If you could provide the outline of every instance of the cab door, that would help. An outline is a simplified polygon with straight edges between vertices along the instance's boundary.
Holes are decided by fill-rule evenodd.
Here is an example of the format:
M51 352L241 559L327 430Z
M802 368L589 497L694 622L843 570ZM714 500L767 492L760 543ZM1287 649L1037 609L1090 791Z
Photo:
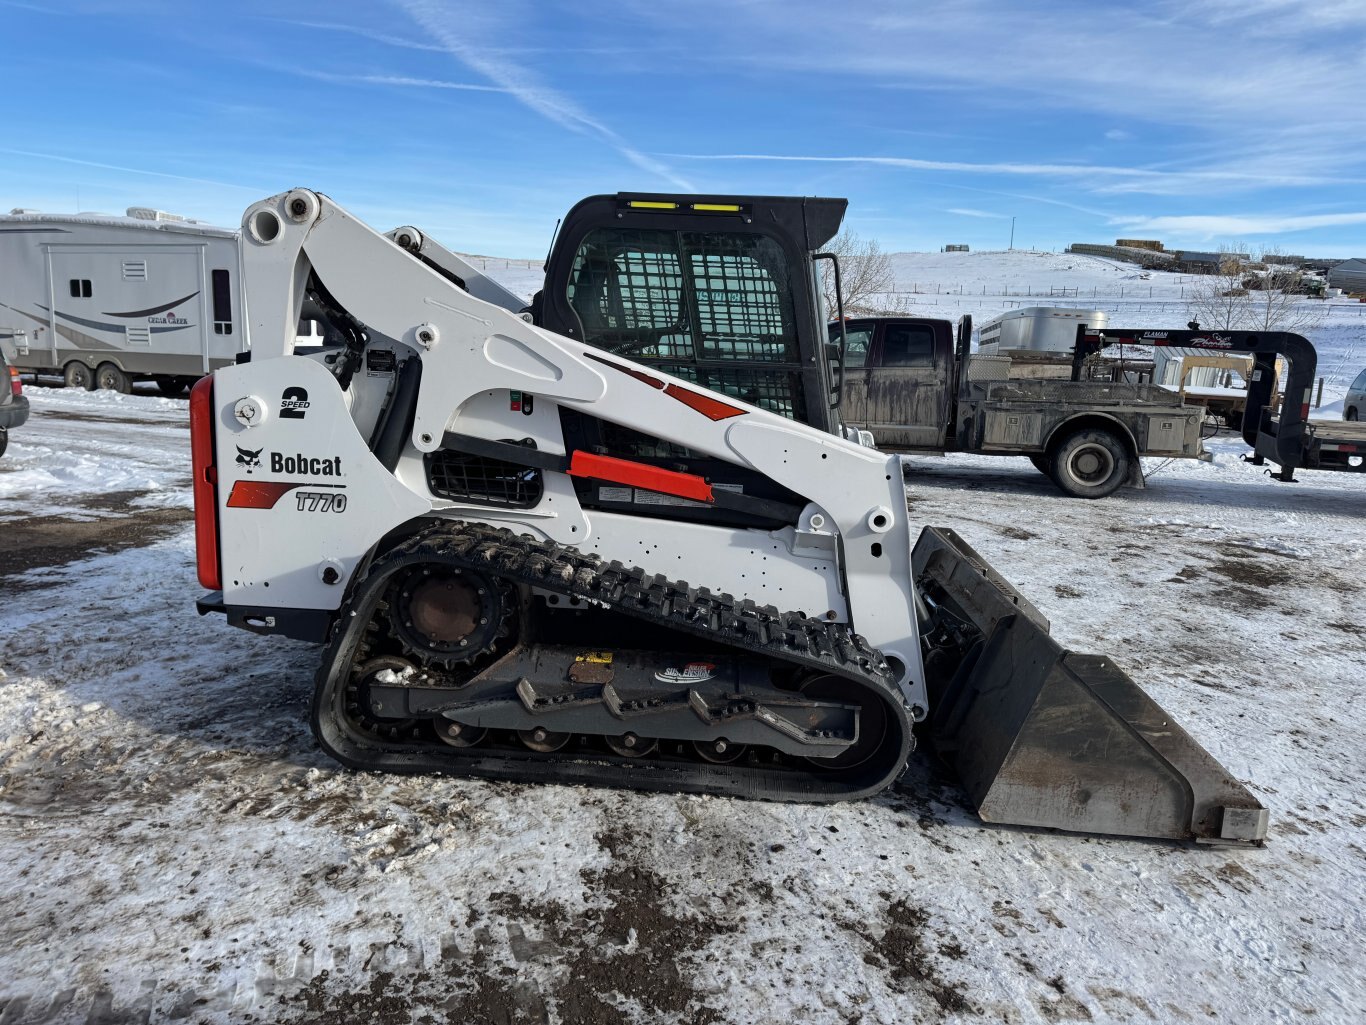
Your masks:
M838 412L840 422L848 426L867 430L867 370L875 329L873 324L847 323L845 332L846 346L844 357L841 402ZM841 341L838 325L830 328L830 342L837 344Z
M865 405L867 424L879 447L942 450L947 423L952 346L948 322L930 321L883 321L876 332L864 380L866 392Z

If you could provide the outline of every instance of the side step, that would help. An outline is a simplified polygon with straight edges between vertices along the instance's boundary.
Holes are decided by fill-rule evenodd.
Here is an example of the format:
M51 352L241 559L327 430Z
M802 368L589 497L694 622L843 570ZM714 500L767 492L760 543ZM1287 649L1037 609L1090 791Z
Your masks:
M930 527L923 530L912 555L913 573L929 611L927 668L933 744L956 768L983 821L1101 834L1260 845L1267 833L1268 811L1109 658L1067 652L1049 636L1049 622L952 530Z

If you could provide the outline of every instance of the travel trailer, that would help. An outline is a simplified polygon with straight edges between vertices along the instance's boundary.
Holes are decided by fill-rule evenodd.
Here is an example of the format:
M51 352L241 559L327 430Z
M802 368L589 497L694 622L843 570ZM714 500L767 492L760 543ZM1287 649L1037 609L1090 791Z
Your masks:
M0 218L0 335L12 343L13 363L21 372L62 377L68 386L129 391L135 381L154 380L165 394L177 395L215 368L233 364L243 348L242 304L236 231L209 226L154 209L133 207L123 216L96 214L55 215L20 209Z

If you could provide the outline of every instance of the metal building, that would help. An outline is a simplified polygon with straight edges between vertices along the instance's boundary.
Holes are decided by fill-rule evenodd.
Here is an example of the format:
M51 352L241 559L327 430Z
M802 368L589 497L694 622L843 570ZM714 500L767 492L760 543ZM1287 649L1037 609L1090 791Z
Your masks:
M1329 287L1341 288L1346 293L1366 293L1366 258L1356 258L1337 264L1328 271L1327 278Z

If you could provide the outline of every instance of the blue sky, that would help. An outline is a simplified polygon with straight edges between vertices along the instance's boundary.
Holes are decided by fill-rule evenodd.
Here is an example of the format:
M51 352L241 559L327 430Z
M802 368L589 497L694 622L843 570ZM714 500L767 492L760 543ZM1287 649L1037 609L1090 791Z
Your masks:
M128 205L151 205L231 226L253 200L301 184L327 193L381 230L412 222L461 251L541 256L557 218L583 195L621 190L836 195L851 199L848 227L892 250L937 248L948 241L1004 249L1014 216L1016 246L1047 248L1126 235L1197 248L1237 241L1311 255L1366 256L1366 0L1248 0L869 3L796 0L392 2L73 2L0 0L6 86L0 104L0 207L121 212Z

